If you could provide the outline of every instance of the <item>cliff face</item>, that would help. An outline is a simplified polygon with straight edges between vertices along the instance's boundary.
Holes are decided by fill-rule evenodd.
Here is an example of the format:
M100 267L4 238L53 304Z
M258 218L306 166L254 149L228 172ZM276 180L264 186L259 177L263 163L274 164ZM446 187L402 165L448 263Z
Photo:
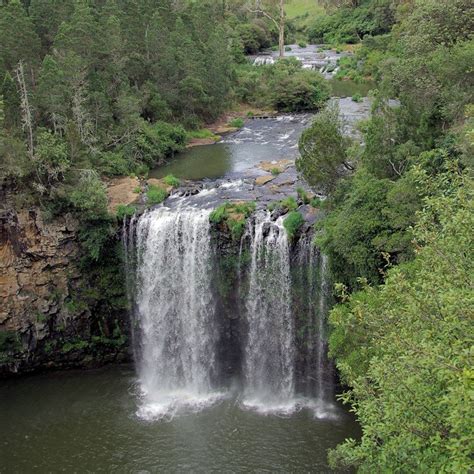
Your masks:
M0 212L0 297L2 302L0 306L0 374L5 374L42 368L96 365L107 361L126 358L126 311L109 311L105 314L97 314L96 310L100 307L100 295L91 295L90 287L93 282L80 266L81 251L78 237L79 223L69 214L46 223L38 209L15 211L10 209Z

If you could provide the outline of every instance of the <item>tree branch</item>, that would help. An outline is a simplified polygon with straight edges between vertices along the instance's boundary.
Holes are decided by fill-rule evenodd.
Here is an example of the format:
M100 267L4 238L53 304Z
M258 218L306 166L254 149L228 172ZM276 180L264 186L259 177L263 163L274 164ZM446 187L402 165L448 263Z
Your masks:
M258 13L262 14L269 19L274 22L274 23L279 29L279 25L278 21L269 14L264 10L260 9L256 9L254 10L249 7L246 7L247 10L251 13Z

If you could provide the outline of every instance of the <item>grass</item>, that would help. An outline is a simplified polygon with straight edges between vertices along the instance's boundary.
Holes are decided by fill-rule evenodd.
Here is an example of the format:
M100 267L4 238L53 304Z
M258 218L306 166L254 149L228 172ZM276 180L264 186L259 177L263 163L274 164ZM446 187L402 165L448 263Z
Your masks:
M229 123L230 128L231 127L238 128L242 128L244 125L244 119L240 117L235 117L237 118L233 118Z
M357 93L352 96L352 101L358 103L362 102L363 98L362 97L360 94Z
M276 176L280 174L281 172L281 170L279 168L275 167L270 170L270 171L273 176Z
M273 211L277 208L281 209L285 212L294 211L298 208L298 204L295 198L291 196L288 196L288 197L280 201L274 201L268 204L267 209L272 212Z
M118 205L116 211L116 215L118 219L120 221L124 219L124 217L131 217L136 211L136 207L132 205L126 205L120 204L122 205Z
M243 234L247 218L249 217L256 207L255 202L244 202L236 203L226 202L215 209L210 215L210 221L215 224L220 224L225 226L230 231L231 235L234 240L239 240Z
M291 196L288 196L288 197L280 201L279 206L286 211L292 211L296 210L298 206L297 202L295 198Z
M324 8L315 0L287 0L285 7L286 16L290 19L295 18L307 14L310 16L324 13Z
M68 353L75 350L80 350L87 349L89 346L89 342L84 340L77 340L70 342L66 342L61 349L63 353Z
M163 182L164 181L166 185L171 186L174 188L180 186L180 180L173 175L171 173L163 178Z
M310 201L309 197L306 191L301 187L297 187L296 191L299 198L304 204L308 204Z
M296 234L300 228L304 221L303 217L300 212L296 211L291 211L285 219L283 225L287 233L289 240L293 240Z
M211 130L207 129L198 129L200 130L195 130L187 131L186 133L187 141L189 141L193 139L212 139L216 141L219 139L219 136L214 134Z
M147 203L150 205L155 205L160 203L164 201L168 195L167 191L166 190L162 188L157 186L151 185L148 189L147 194L146 192L147 198Z

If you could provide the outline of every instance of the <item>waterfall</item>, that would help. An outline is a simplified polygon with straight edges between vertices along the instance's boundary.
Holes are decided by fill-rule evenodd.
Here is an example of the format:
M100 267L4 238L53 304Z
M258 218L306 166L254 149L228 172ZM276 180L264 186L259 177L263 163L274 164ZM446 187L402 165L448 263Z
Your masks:
M268 211L257 211L248 221L243 239L230 245L225 234L211 232L208 209L192 206L184 200L172 209L162 206L124 223L122 238L124 244L128 294L132 307L132 340L141 396L138 415L145 419L169 418L179 411L199 410L214 403L226 395L220 388L237 376L242 379L241 406L263 413L290 413L303 407L311 408L317 417L333 416L332 401L333 370L327 356L326 331L327 295L328 291L326 259L313 244L311 232L305 233L295 242L291 243L283 226L284 216L274 220ZM223 285L236 291L223 290Z
M208 210L190 208L172 211L163 206L141 216L136 224L135 234L136 244L135 305L135 322L139 340L136 359L143 402L138 415L144 418L160 418L172 415L179 409L199 408L215 401L221 395L213 390L213 380L217 337L211 283L211 254Z
M243 402L244 406L255 408L261 411L286 411L294 407L294 327L291 308L290 252L288 240L281 219L272 223L269 212L260 212L256 214L254 227L251 233L251 257L248 294L246 301L246 315L248 326L244 365L244 379L245 386Z
M332 396L331 388L333 384L332 377L332 371L327 356L326 330L327 298L327 258L324 254L320 256L320 270L318 304L317 331L316 348L316 372L317 388L316 393L317 399L321 404L328 401Z

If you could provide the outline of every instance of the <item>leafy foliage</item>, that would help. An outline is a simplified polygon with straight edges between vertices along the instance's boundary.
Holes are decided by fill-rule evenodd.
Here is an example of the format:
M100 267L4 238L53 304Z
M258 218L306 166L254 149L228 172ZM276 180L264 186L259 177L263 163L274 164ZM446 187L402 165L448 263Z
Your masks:
M136 211L136 207L132 205L122 205L124 204L117 206L116 215L118 220L120 221L124 219L124 217L130 217L134 215Z
M360 444L351 439L330 454L332 466L357 465L362 472L377 470L398 471L401 466L408 471L468 472L472 467L472 392L473 388L471 332L474 302L472 288L473 255L471 251L473 244L472 231L474 211L472 204L473 182L463 177L461 186L455 177L452 195L429 198L413 234L420 246L413 261L390 270L383 286L366 288L335 308L330 317L332 328L330 347L345 382L353 388L341 397L351 403L364 429Z
M180 185L180 180L173 175L171 173L163 178L164 183L169 186L175 187L179 187Z
M241 117L235 117L237 118L233 118L229 123L229 126L237 128L241 128L243 127L245 122L244 121Z
M146 193L147 201L148 205L154 205L159 204L165 200L168 196L168 195L167 191L163 188L158 186L152 185L150 185Z
M300 156L297 160L297 167L303 174L308 182L322 191L328 193L333 192L339 181L355 167L349 162L348 150L350 143L350 139L343 135L338 110L334 107L329 107L316 115L310 127L303 132L299 142Z
M254 202L227 202L222 204L214 210L212 212L209 217L211 223L218 225L222 225L230 231L231 235L234 240L239 240L244 232L247 218L252 214L256 206Z
M366 35L376 35L388 32L395 21L393 3L391 0L370 0L365 2L357 8L352 8L352 5L345 5L327 15L321 15L316 17L313 23L308 26L308 35L310 42L315 43L337 44L348 43L357 43ZM358 2L354 2L356 6Z
M296 211L291 211L287 216L283 222L283 225L287 233L289 239L292 240L294 239L298 231L304 222L304 219L300 212Z
M240 100L253 104L259 107L271 107L284 112L312 110L319 110L329 98L330 92L329 87L323 77L318 73L302 69L301 63L294 58L279 59L276 64L256 67L252 66L243 66L238 69L236 93Z

